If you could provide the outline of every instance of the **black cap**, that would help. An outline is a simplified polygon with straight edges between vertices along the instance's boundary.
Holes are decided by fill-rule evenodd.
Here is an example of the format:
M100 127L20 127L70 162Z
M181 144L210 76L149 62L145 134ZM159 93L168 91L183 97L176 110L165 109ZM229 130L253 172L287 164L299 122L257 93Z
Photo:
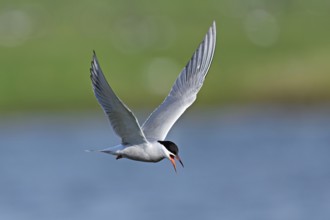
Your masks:
M164 146L165 146L166 149L175 155L178 155L179 150L176 144L170 141L157 141L160 143Z

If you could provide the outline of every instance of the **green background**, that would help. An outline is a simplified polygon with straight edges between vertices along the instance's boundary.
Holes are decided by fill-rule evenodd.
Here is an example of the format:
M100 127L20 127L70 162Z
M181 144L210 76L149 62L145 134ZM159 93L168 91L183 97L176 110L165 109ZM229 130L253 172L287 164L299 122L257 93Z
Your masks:
M167 93L175 79L203 38L213 19L217 25L217 44L214 59L204 86L199 95L198 106L214 106L239 103L321 103L330 101L330 1L318 0L314 1L300 0L262 0L152 1L148 0L138 1L94 1L90 0L78 1L18 1L0 1L0 112L74 110L99 108L92 92L89 77L89 69L93 49L97 54L103 71L114 90L128 106L141 107L158 105Z

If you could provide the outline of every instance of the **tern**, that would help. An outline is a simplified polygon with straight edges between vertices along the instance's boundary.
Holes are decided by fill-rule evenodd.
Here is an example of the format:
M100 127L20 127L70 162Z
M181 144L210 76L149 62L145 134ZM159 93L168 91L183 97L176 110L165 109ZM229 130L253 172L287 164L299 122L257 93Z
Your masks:
M177 145L173 142L165 139L172 126L185 111L196 100L197 94L201 88L210 66L214 54L216 42L216 25L214 20L207 33L188 63L183 69L172 87L171 91L161 104L152 112L141 127L138 121L133 113L120 99L114 92L108 83L102 71L94 50L90 71L90 77L92 82L92 86L95 96L109 120L114 131L121 139L121 144L98 151L116 156L116 159L125 158L138 161L147 162L159 162L165 158L169 159L176 172L176 164L175 159L179 161L183 167L183 163L179 156L179 150Z

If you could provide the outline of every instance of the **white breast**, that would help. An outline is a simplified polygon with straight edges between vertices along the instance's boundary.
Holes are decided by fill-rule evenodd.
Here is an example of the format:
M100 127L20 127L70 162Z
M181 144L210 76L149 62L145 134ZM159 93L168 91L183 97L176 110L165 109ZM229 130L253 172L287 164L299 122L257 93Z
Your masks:
M162 145L157 142L153 142L151 143L146 143L139 145L128 146L122 150L117 153L121 154L124 157L130 159L139 161L150 162L157 162L165 158L165 153L163 149Z

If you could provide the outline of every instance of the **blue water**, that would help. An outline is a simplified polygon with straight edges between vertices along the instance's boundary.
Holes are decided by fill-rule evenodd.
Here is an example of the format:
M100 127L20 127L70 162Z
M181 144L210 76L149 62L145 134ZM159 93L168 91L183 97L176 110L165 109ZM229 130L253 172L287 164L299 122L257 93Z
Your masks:
M98 149L117 144L119 140L111 130L101 111L77 114L71 113L53 114L49 113L19 114L1 117L0 132L0 219L7 220L31 219L64 220L111 219L155 219L160 220L181 219L272 220L330 220L330 106L306 107L255 106L249 107L233 106L207 110L195 108L183 116L167 138L177 143L185 168L179 167L176 174L168 159L157 163L144 163L126 160L115 160L112 156L99 153L85 153L84 149ZM139 116L146 117L143 112Z

